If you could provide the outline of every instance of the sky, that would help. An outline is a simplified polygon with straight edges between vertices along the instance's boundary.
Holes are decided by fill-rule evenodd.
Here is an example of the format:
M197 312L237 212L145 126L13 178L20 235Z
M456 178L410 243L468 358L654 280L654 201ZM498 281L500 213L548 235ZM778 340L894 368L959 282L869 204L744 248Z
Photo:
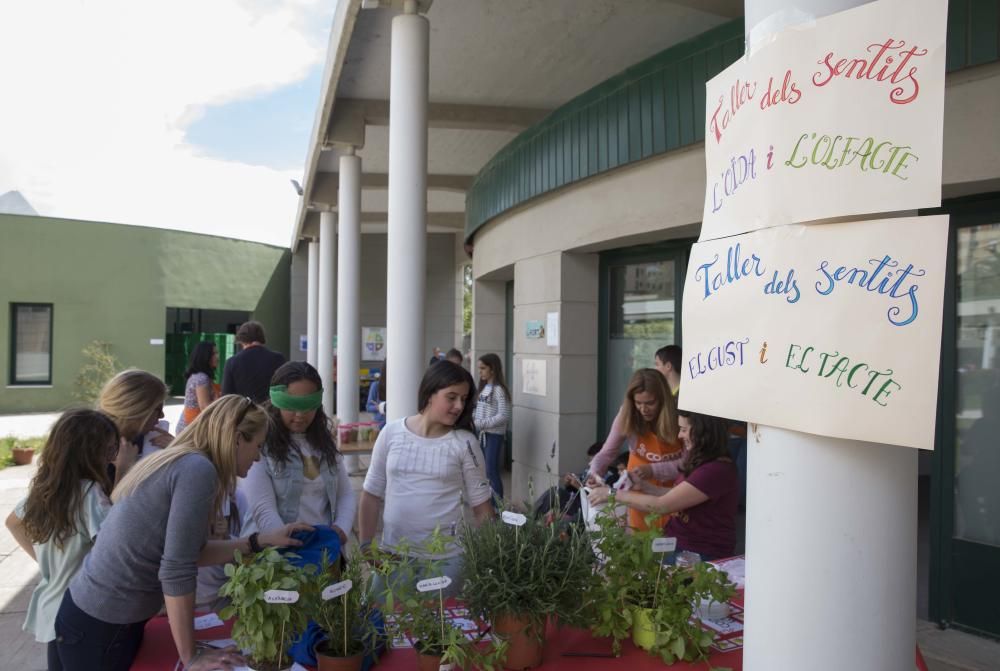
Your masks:
M307 146L319 98L322 71L336 0L177 0L167 3L144 0L20 0L0 3L0 194L18 189L41 215L185 230L289 246L299 199L289 179L301 181Z

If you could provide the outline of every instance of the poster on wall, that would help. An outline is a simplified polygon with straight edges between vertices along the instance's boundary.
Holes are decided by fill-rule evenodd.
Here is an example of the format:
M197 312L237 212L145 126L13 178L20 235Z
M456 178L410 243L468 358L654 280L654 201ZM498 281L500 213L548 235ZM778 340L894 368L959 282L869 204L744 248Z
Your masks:
M362 346L361 359L364 361L386 361L386 327L362 327Z
M692 411L833 437L932 449L936 412L948 221L947 215L873 220L827 225L790 225L693 245L683 297L683 354L679 407Z
M947 3L941 0L881 0L778 32L770 40L707 83L705 146L707 178L701 240L710 240L772 226L846 216L940 206Z
M522 389L523 393L541 396L546 396L547 392L546 375L546 361L543 359L522 359L521 364L521 369Z

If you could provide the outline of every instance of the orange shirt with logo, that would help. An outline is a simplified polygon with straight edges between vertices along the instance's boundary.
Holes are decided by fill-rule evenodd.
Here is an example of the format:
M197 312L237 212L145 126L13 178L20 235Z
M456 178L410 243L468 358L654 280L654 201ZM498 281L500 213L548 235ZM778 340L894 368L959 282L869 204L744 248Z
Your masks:
M679 441L672 443L661 441L654 433L650 432L637 437L629 437L629 456L627 467L630 471L635 467L660 463L670 460L680 459L683 454L683 448ZM629 520L629 526L638 530L646 530L650 528L662 528L668 516L659 516L655 518L652 525L647 525L645 519L647 514L630 506L628 510ZM674 486L674 481L650 480L654 484L661 487L670 487Z

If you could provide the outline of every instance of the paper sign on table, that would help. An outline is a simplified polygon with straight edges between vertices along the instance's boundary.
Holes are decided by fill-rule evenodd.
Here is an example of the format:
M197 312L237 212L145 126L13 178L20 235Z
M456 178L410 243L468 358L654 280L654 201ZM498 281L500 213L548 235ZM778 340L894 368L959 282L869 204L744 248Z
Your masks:
M194 618L194 630L201 630L213 628L218 626L222 626L225 622L215 613L214 612L203 615Z
M748 58L739 60L707 83L705 146L707 180L701 240L709 240L768 227L827 218L930 207L941 204L943 116L947 3L941 0L880 0L778 32Z
M683 353L680 407L687 410L833 437L932 449L936 413L948 219L944 215L809 226L785 226L693 245L683 301Z
M230 638L231 639L219 639L207 641L204 641L205 644L213 648L222 649L230 647L238 647L236 641Z
M417 582L416 587L419 592L426 592L436 590L444 589L451 585L452 579L448 576L441 576L439 577L425 579Z

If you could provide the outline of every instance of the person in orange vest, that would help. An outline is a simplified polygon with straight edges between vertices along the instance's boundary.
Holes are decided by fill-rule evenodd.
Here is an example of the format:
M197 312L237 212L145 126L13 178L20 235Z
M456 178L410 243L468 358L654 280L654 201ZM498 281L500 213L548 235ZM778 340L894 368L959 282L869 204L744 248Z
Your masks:
M627 470L635 478L650 482L659 487L671 487L675 482L683 456L683 449L678 437L677 404L676 398L670 391L664 376L656 370L647 368L636 371L629 382L622 406L622 432L628 445L629 456ZM659 518L647 525L644 512L629 507L629 526L639 530L662 527L666 519Z

